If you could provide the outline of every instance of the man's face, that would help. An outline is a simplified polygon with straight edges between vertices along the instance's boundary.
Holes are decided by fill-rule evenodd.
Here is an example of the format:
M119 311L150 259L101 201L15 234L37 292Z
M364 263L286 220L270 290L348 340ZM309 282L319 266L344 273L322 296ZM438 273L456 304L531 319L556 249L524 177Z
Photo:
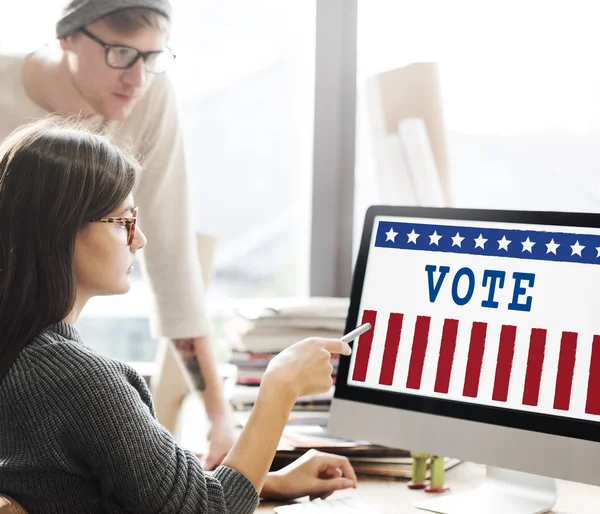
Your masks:
M154 76L145 70L144 62L141 57L130 69L115 69L108 66L105 57L106 51L102 45L82 33L78 32L60 41L67 54L69 68L76 88L90 106L99 114L111 120L123 120L130 114L135 104L147 91ZM107 44L120 45L134 48L142 52L165 50L167 41L167 33L155 28L144 28L134 33L126 35L116 32L103 22L100 21L86 26L87 31Z

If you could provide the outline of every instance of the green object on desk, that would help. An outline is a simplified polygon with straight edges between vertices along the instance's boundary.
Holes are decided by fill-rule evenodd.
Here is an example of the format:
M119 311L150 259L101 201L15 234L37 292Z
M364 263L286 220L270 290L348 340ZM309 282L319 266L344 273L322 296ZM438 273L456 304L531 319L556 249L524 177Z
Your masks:
M427 464L428 460L431 456L429 454L411 451L412 463L412 473L410 482L407 484L410 489L424 489L427 484L426 480Z
M425 482L426 478L427 462L427 458L413 458L412 469L413 478L412 478L414 482L419 483Z
M430 493L442 493L448 490L448 487L444 484L445 474L444 457L436 456L431 456L430 463L430 483L425 487L425 492Z
M444 467L444 457L434 457L431 459L430 470L430 487L435 489L444 487L445 472Z

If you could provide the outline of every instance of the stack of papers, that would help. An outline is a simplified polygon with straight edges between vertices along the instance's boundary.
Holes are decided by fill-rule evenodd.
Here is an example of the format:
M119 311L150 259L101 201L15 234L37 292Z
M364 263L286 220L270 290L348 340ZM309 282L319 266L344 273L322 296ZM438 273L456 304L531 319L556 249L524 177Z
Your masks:
M310 337L340 338L344 331L349 303L348 298L311 297L305 298L273 300L268 303L257 303L253 305L247 305L236 310L232 320L227 329L227 334L232 344L234 351L244 353L277 353L298 341Z

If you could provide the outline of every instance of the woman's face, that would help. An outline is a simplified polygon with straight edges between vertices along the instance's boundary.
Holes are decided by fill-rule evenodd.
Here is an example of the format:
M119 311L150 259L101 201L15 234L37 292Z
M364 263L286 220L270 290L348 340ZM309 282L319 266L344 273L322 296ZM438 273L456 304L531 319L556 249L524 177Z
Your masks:
M75 244L74 263L77 291L77 296L90 298L95 296L121 294L128 292L130 288L130 275L133 270L136 251L144 247L146 243L146 236L137 228L131 245L127 246L128 230L127 224L93 222L88 224L78 233ZM106 217L131 217L134 205L131 193L120 206Z

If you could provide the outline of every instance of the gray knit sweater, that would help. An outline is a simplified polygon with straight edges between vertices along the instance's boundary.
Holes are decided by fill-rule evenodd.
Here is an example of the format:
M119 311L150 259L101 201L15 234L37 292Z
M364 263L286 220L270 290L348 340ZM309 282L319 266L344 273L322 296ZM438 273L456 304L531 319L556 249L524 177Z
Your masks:
M108 513L229 513L242 514L254 512L258 503L258 493L245 476L231 468L220 466L211 477L204 472L197 456L177 445L167 430L157 423L149 391L144 381L132 368L121 362L102 356L83 344L76 329L66 323L58 323L46 329L23 349L0 384L0 490L19 501L31 513L81 514Z

